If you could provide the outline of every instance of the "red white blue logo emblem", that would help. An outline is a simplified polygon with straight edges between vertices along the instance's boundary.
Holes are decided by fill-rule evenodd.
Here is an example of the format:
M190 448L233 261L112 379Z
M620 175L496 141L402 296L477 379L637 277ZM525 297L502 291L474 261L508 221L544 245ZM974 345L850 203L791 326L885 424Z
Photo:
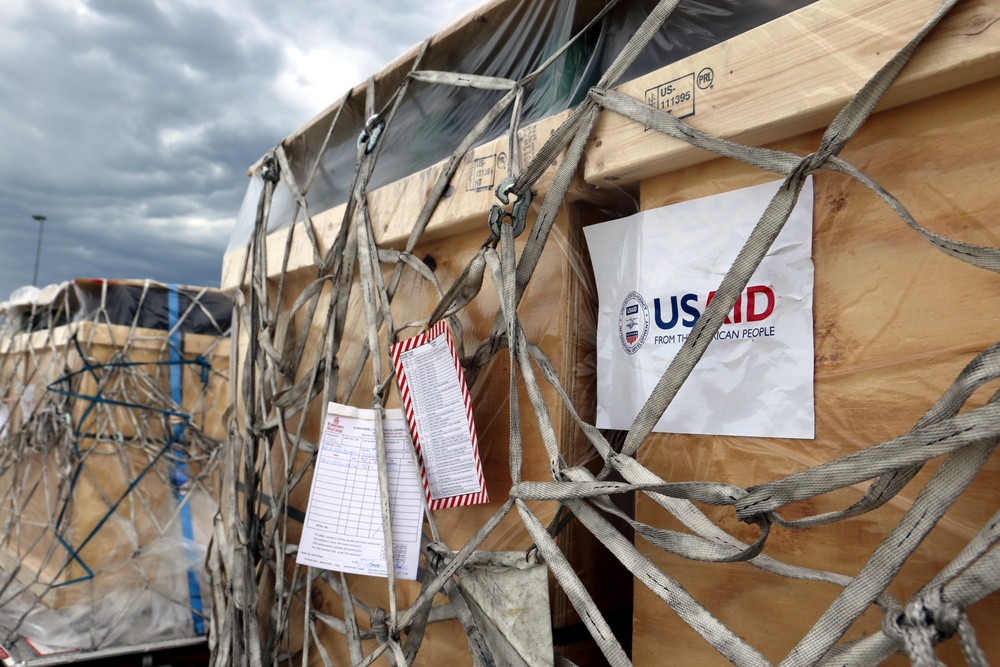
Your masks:
M630 355L638 351L646 340L650 325L649 310L643 297L637 291L631 291L626 297L620 309L618 325L620 342L625 352Z

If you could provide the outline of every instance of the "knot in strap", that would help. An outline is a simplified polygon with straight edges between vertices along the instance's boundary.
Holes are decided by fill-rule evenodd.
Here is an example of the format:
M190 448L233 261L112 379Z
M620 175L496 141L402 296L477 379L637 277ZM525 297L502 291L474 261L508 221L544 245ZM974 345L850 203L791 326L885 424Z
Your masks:
M424 548L424 553L426 557L428 567L436 573L441 570L445 563L445 557L451 554L446 545L436 542L428 542Z
M923 623L937 631L936 641L940 641L954 635L958 628L965 610L952 603L947 602L943 599L941 588L935 588L927 592L922 596L911 601L905 608L904 613L908 621L913 624Z
M380 643L386 643L391 635L393 639L397 639L395 631L391 632L387 622L387 618L386 611L381 608L377 608L372 611L370 617L371 629Z
M965 611L954 604L945 602L942 598L940 589L935 589L910 601L903 610L896 609L887 613L882 622L882 629L884 633L902 644L908 656L916 667L930 666L938 664L933 652L934 645L952 636L958 631Z
M818 151L803 157L793 171L801 180L825 167L827 160L835 155L834 151L821 147Z

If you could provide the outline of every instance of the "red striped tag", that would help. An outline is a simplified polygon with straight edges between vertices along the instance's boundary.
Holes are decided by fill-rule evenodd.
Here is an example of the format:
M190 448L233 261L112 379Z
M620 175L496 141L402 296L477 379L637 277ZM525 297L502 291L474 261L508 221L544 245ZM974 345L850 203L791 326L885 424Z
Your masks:
M453 340L446 322L442 320L427 331L411 338L401 341L392 347L391 354L399 388L402 406L411 434L416 451L421 479L430 510L489 503L478 448L478 443L470 397ZM423 442L418 427L411 390L402 359L403 354L440 337L444 336L451 355L455 373L455 379L460 387L465 415L471 437L472 457L474 461L480 489L476 492L446 497L433 497L426 468L424 446L433 447L433 442Z

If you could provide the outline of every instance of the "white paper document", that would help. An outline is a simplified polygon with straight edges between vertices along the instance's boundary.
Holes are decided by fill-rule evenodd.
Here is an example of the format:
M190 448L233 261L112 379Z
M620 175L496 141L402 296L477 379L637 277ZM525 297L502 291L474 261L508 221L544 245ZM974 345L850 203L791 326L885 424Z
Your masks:
M395 344L391 351L400 391L401 400L422 469L429 507L433 510L488 502L469 397L461 367L445 321L440 321L428 331Z
M628 429L709 302L779 185L774 182L659 208L584 229L595 273L599 299L597 348L598 362L597 428ZM704 355L658 423L655 432L798 438L814 438L814 391L812 220L813 186L809 178L788 221Z
M297 563L342 572L386 577L387 572L376 446L376 412L330 402L326 415L297 557ZM396 578L416 579L423 517L422 490L408 440L406 423L401 410L386 410L384 433L388 469L392 530L394 571Z

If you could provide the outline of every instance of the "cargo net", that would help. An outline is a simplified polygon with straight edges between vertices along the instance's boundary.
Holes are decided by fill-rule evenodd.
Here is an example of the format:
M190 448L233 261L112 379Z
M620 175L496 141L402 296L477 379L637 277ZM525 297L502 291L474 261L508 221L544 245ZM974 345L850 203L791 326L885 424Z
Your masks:
M210 608L204 562L218 490L216 473L224 434L222 416L228 404L228 331L232 303L218 292L151 283L88 280L56 286L4 306L0 356L0 384L4 391L0 414L0 643L14 658L30 663L50 654L133 646L203 634Z
M562 531L583 526L645 587L724 658L738 665L770 665L765 655L724 624L647 554L658 549L709 569L729 564L838 588L840 592L780 664L876 664L900 652L917 665L936 665L935 645L953 636L970 665L987 664L965 609L1000 588L1000 514L995 514L952 560L908 599L897 599L886 590L911 555L991 457L1000 435L1000 406L996 395L969 406L970 396L1000 375L1000 345L979 352L909 433L749 489L721 482L663 479L638 461L637 454L715 335L785 222L808 176L824 169L846 175L872 191L909 227L946 255L994 273L1000 269L998 250L954 241L922 228L899 200L838 155L872 111L923 39L952 7L950 1L859 91L830 124L814 153L804 156L740 144L704 134L680 119L609 88L679 4L665 0L657 5L598 83L519 172L518 131L520 105L538 72L518 81L420 70L421 49L407 78L385 107L376 110L374 81L368 82L367 126L358 146L354 184L338 235L322 252L309 208L309 190L318 162L297 182L281 145L265 159L254 233L247 244L237 308L240 346L224 493L209 560L215 598L211 637L215 665L420 663L438 622L460 622L473 665L533 664L509 642L495 641L464 584L484 562L515 569L545 562L560 594L567 597L609 665L630 665L630 655L559 543ZM552 363L526 335L518 309L547 244L553 242L560 209L601 110L625 116L646 128L779 175L785 179L683 346L624 437L611 437L580 418ZM508 496L463 544L448 544L437 523L441 513L427 513L421 584L405 605L391 566L384 581L296 565L294 554L318 443L303 434L316 433L327 401L354 402L384 415L395 381L387 350L396 341L447 319L461 342L464 313L488 296L481 290L487 273L497 294L488 337L458 344L470 386L509 387L510 427L480 423L481 432L502 430L510 461ZM377 246L365 188L380 150L377 134L391 131L394 111L414 81L503 91L503 96L474 130L462 139L428 194L403 251ZM532 186L549 167L558 165L527 235L515 245L516 210L498 209L485 239L454 284L439 286L433 270L414 253L430 218L464 156L494 121L509 112L512 177L497 189L503 204L528 200ZM943 460L855 577L779 561L766 553L768 537L848 521L887 505L935 457ZM846 508L788 519L781 508L870 481L868 489ZM403 323L390 305L408 281L429 281L438 294L436 306ZM552 420L563 409L589 443L598 466L564 460ZM270 238L282 239L278 254L268 255L268 224L273 193L280 184L295 200L294 225ZM682 527L675 531L639 522L618 501L631 493L661 507ZM481 549L511 517L519 518L529 542L519 555ZM528 426L539 436L552 477L548 482L522 479ZM286 270L295 234L306 234L315 261L306 280ZM379 430L381 505L387 563L393 554L384 443ZM721 527L706 508L729 508L760 536L744 542ZM863 614L874 612L882 621L862 636L846 634ZM670 639L664 636L656 661L672 661ZM742 612L770 624L766 607ZM548 501L559 509L540 517L536 509ZM365 371L373 399L358 391ZM534 414L521 414L524 394ZM383 593L366 599L377 583ZM490 496L505 498L495 484ZM556 664L574 664L561 654Z

